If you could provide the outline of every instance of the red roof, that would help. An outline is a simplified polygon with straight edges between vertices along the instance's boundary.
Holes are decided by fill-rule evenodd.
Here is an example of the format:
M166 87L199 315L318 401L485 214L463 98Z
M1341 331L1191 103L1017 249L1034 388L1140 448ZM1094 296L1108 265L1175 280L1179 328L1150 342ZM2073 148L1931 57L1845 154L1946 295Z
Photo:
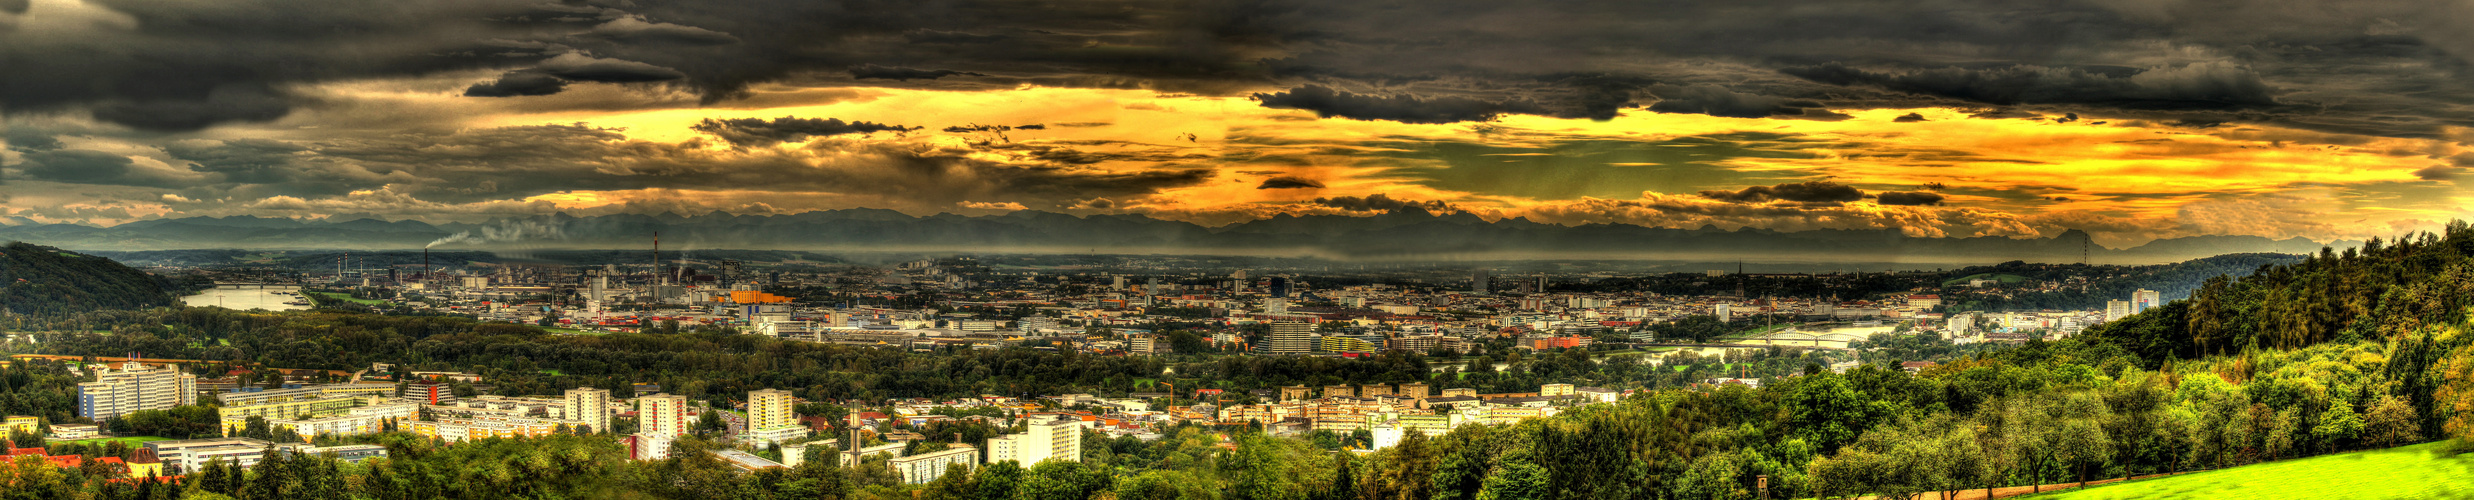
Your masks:
M58 467L69 468L75 468L80 466L83 461L82 455L65 455L61 456L49 456L45 458L50 461Z
M45 448L10 448L7 456L16 457L14 456L29 455L41 456L49 454Z

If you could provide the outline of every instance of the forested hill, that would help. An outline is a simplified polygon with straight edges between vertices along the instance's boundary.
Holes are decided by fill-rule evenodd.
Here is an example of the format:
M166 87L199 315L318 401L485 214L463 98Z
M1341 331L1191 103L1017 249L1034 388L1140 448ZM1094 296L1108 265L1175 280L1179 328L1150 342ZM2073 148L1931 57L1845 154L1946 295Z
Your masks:
M108 259L19 242L12 242L0 248L0 306L15 314L73 314L99 309L134 309L174 305L178 299L157 277Z
M2245 277L2264 267L2297 263L2306 259L2305 255L2266 253L2241 253L2216 256L2170 264L2122 267L2120 273L2097 277L2084 287L2071 287L2056 291L2020 293L2009 296L1954 304L1953 310L2102 310L2110 300L2125 300L2137 289L2157 290L2166 301L2188 298L2208 279L2220 276ZM1946 273L1954 280L1976 275L2017 275L2040 281L2056 281L2083 274L2106 274L2110 272L2092 273L2084 267L2033 264L2010 262L1999 265L1971 267Z
M2241 352L2250 348L2289 349L2337 340L2396 339L2420 345L2430 333L2424 326L2460 323L2468 317L2465 308L2474 304L2474 228L2461 221L2449 223L2444 233L2420 233L2393 241L2371 240L2359 248L2338 253L2326 250L2295 263L2271 267L2239 279L2221 276L2204 281L2191 297L2088 330L2084 337L2125 347L2151 363L2172 359Z

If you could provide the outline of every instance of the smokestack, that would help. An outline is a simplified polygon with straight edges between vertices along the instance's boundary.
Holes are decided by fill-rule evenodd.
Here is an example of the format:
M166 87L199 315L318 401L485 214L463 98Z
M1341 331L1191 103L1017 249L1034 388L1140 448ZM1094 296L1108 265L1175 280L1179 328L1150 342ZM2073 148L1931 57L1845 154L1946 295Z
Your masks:
M429 249L425 247L422 254L422 267L418 275L420 282L425 284L428 280L429 264L430 266L429 255Z
M656 231L653 235L653 268L651 273L655 279L653 285L660 286L665 278L662 274L662 262L659 255L659 235ZM655 291L657 297L659 291Z

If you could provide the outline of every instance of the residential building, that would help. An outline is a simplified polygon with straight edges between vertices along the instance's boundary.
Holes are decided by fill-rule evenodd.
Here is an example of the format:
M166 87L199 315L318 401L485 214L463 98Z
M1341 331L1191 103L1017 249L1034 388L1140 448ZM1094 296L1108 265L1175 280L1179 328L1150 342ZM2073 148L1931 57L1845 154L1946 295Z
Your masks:
M966 471L978 465L979 452L975 447L957 444L947 450L891 459L887 462L888 466L900 474L905 484L924 484L944 475L950 468L959 467Z
M1313 325L1303 322L1276 322L1269 325L1270 331L1264 342L1264 352L1268 354L1281 355L1302 355L1311 351L1313 347Z
M639 431L633 437L635 459L648 460L668 457L672 441L687 431L686 409L687 399L679 395L655 394L636 398Z
M563 413L564 418L577 421L594 433L610 432L610 393L606 390L594 388L578 388L565 391Z
M62 424L51 426L52 432L47 438L58 440L74 440L94 437L99 434L100 429L97 425L85 424Z
M283 452L294 452L312 447L305 444L278 444L263 440L248 438L208 438L198 439L148 442L143 444L146 449L151 450L166 468L165 474L183 474L200 471L203 465L217 458L244 468L253 466L263 458L263 453L270 445Z
M987 440L990 451L988 459L991 463L1012 460L1027 468L1045 460L1054 459L1080 462L1081 450L1080 422L1073 420L1031 421L1024 433L1004 435Z
M1402 398L1409 399L1423 399L1430 396L1430 386L1423 383L1406 383L1398 386L1397 395Z
M687 399L680 395L656 394L636 398L639 434L662 437L673 437L687 433L689 422L686 416Z
M79 384L79 414L101 422L130 412L167 409L177 406L195 404L197 393L195 376L183 373L174 367L148 368L132 359L118 368L98 371L98 381Z
M7 416L5 420L6 433L11 434L19 433L34 434L38 433L40 426L40 418L31 416Z
M2131 302L2122 300L2108 300L2105 311L2105 321L2112 321L2121 319L2131 314L2132 306Z
M246 429L247 421L253 417L264 419L271 429L289 429L305 439L323 435L343 436L375 433L383 431L387 421L410 421L418 418L420 405L409 402L389 402L369 406L347 407L339 411L327 411L320 414L297 413L279 416L226 413L221 416L221 424L226 435L236 435Z
M810 430L798 421L793 411L793 396L790 392L774 389L750 391L748 404L746 431L739 436L743 442L767 445L807 436Z
M2162 305L2161 293L2153 290L2141 289L2134 291L2131 299L2132 305L2131 312L2135 314Z

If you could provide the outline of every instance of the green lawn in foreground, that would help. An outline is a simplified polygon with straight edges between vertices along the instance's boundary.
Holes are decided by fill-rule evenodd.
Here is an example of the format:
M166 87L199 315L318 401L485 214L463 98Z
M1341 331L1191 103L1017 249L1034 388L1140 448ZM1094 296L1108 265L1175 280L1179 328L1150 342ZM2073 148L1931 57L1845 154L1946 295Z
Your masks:
M2293 499L2464 498L2474 495L2474 454L2448 455L2452 442L2443 442L2322 456L2103 486L2032 497L2038 499L2092 500L2097 499Z

